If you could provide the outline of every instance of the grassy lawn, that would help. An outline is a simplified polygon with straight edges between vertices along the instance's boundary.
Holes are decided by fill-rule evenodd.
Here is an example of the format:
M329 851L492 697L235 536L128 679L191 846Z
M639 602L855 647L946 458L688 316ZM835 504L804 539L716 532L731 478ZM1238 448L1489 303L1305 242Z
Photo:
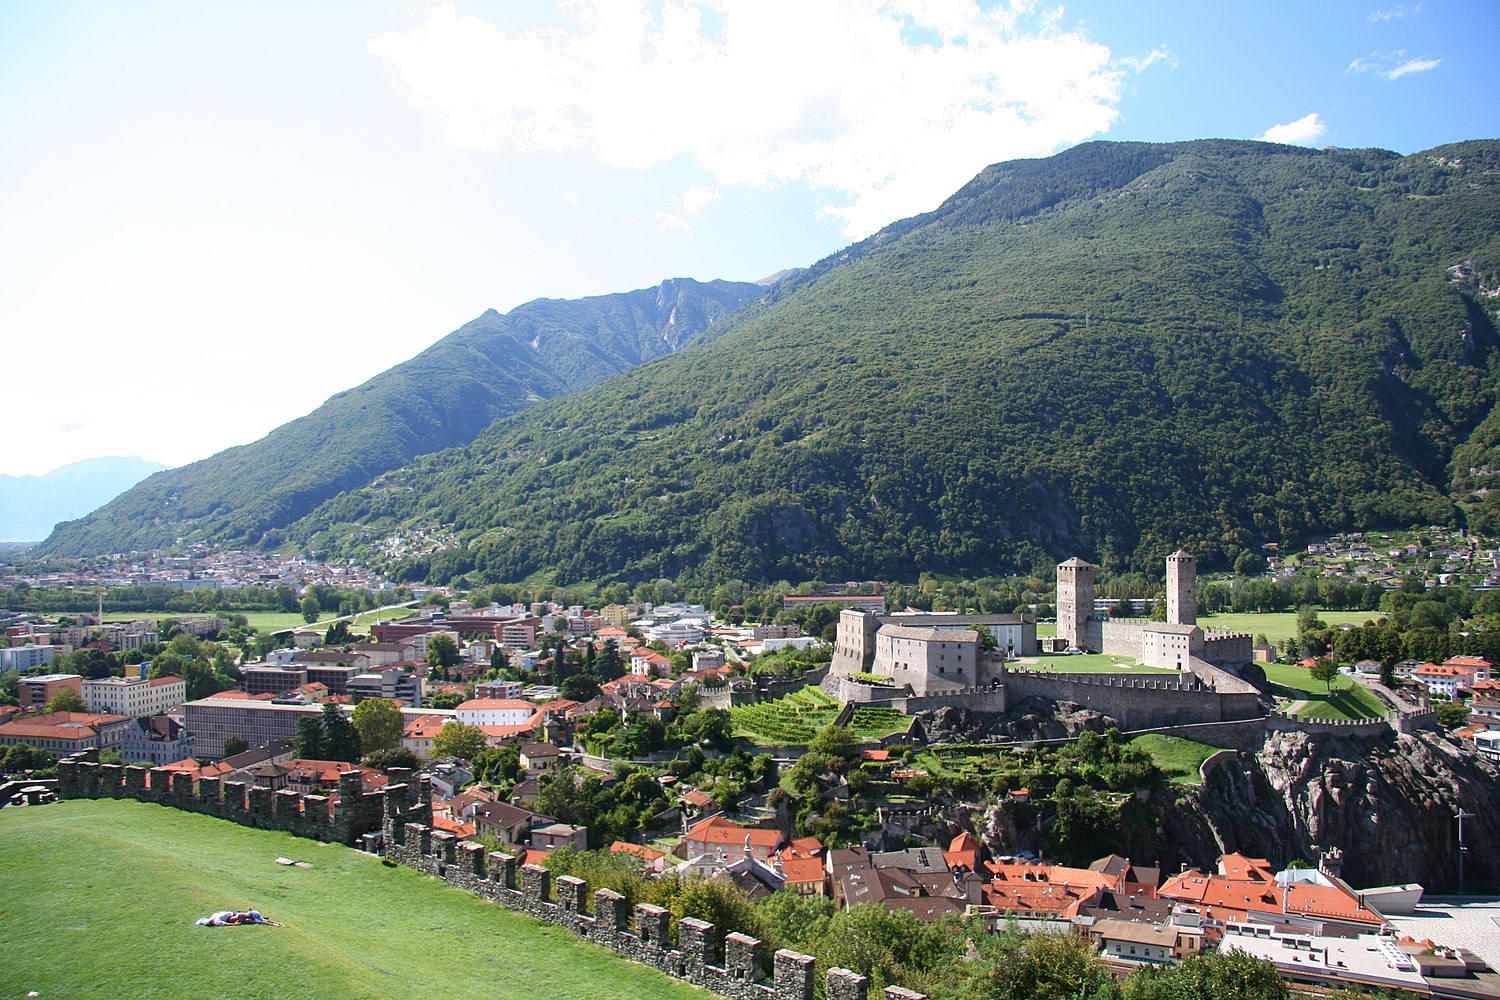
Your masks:
M290 628L301 627L305 624L301 613L267 612L251 611L245 612L211 611L203 613L221 616L227 618L237 614L243 614L249 625L263 632L274 632ZM137 612L106 612L103 619L107 622L127 622L141 620L158 620L164 618L178 618L196 613L157 610Z
M1200 615L1197 624L1205 629L1227 629L1235 632L1253 635L1264 633L1269 640L1278 644L1296 634L1296 612L1279 612L1275 613L1225 613L1210 615ZM1319 618L1330 626L1345 624L1362 625L1366 622L1384 617L1381 613L1370 611L1319 611Z
M394 869L358 852L153 805L126 801L73 801L54 805L0 810L0 930L7 958L0 965L0 996L91 998L233 997L237 1000L316 998L486 997L561 1000L712 1000L709 995L531 918L502 909L409 869ZM287 927L198 928L193 921L216 910L252 908ZM307 861L311 868L289 868L273 863L281 855Z
M1313 680L1307 670L1290 664L1270 664L1262 662L1258 664L1266 673L1267 678L1275 687L1275 693L1305 703L1296 715L1302 719L1358 720L1380 718L1388 711L1379 698L1353 679L1342 675L1335 679L1330 692L1321 682Z
M1027 657L1020 660L1020 665L1029 669L1057 672L1088 673L1115 673L1131 675L1150 674L1178 674L1177 670L1145 666L1128 656L1107 654L1044 654L1037 657Z
M397 621L415 615L417 612L415 607L397 607L366 612L356 617L351 627L358 630L365 629L379 621Z
M1176 783L1192 785L1201 784L1200 766L1209 757L1222 748L1183 738L1158 734L1148 734L1131 739L1130 745L1148 752L1158 767Z

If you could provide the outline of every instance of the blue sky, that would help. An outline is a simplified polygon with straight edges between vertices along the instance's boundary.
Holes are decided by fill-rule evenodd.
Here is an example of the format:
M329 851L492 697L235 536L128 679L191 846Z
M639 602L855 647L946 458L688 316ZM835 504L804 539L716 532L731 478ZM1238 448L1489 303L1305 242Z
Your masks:
M1167 141L1215 136L1415 152L1447 142L1500 136L1492 44L1500 35L1500 2L1050 3L822 0L317 3L267 1L251 4L61 2L0 4L0 312L14 430L0 454L0 474L38 474L83 457L127 453L177 465L250 441L425 347L487 308L647 287L673 276L749 280L814 261L893 220L930 209L991 161L1049 154L1088 139Z

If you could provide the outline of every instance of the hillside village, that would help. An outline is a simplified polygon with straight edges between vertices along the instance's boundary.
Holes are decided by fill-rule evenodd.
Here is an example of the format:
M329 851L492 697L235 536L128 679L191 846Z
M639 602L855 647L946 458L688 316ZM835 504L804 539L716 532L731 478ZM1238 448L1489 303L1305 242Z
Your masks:
M1500 685L1481 656L1385 666L1350 665L1347 673L1385 703L1385 716L1366 723L1298 723L1259 681L1275 649L1252 649L1251 636L1196 625L1199 580L1189 552L1169 559L1163 622L1111 618L1112 599L1095 595L1091 566L1076 558L1059 567L1055 635L1040 637L1035 614L888 613L884 596L858 592L784 596L785 624L730 624L691 602L562 607L550 601L476 607L460 597L373 621L357 636L345 624L289 629L259 658L233 664L233 686L189 698L187 680L153 670L150 656L223 638L232 621L212 614L120 623L49 623L38 615L10 614L3 648L18 703L2 710L0 767L47 775L49 758L150 766L149 788L213 788L212 795L292 795L334 816L343 797L376 795L399 781L429 790L420 816L434 832L544 866L597 851L629 860L641 877L721 880L752 902L788 892L840 910L867 903L926 922L981 918L995 927L1078 930L1118 969L1175 962L1198 952L1239 948L1272 961L1293 981L1442 991L1442 980L1489 983L1483 959L1406 933L1423 893L1419 885L1350 888L1334 845L1310 868L1228 853L1204 868L1137 863L1116 853L1087 856L1096 839L1058 837L1057 791L1085 766L1117 773L1079 807L1115 809L1132 794L1153 802L1230 752L1211 745L1173 778L1130 732L1218 734L1221 747L1271 726L1339 734L1434 730L1434 703L1464 704L1467 723L1448 737L1484 767L1500 760ZM1069 705L1070 723L994 730L975 745L954 744L941 723L955 710L1001 719L1015 706ZM121 675L89 676L52 670L77 650L130 658ZM1341 537L1291 560L1270 557L1270 575L1363 548ZM994 774L1001 795L985 825L963 807L982 774ZM273 564L221 559L192 565L194 578L215 566L267 584ZM831 645L791 623L815 608L836 617ZM390 706L380 746L365 743L361 707ZM16 804L46 799L47 777L8 784ZM389 831L376 823L353 838L363 849L383 853ZM1054 831L1041 839L1016 828L1031 816ZM952 806L934 809L926 797L939 789ZM1456 558L1432 548L1411 558Z

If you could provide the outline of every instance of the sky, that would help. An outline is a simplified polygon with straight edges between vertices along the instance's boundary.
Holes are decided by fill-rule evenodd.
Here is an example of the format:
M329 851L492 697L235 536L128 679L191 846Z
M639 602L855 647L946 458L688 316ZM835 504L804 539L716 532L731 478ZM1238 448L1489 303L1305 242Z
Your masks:
M1443 143L1500 136L1493 44L1500 35L1500 1L1476 0L1260 2L875 0L526 0L399 3L284 0L232 3L20 0L0 5L0 342L10 429L0 448L0 475L36 475L89 456L134 455L176 466L252 440L418 352L487 309L650 287L669 277L752 280L814 262L895 220L932 209L990 162L1048 155L1088 140L1174 141L1215 136L1415 153Z

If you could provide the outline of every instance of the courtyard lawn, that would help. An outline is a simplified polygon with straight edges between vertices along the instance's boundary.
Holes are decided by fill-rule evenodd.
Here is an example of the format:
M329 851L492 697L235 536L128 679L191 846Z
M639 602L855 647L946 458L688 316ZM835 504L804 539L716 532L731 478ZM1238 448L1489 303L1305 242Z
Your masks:
M1300 704L1295 714L1298 718L1306 720L1351 720L1374 719L1383 717L1387 709L1377 696L1355 680L1342 674L1332 682L1332 691L1328 690L1322 682L1314 680L1306 669L1290 664L1271 664L1260 662L1259 666L1265 671L1275 693Z
M1127 656L1108 654L1044 654L1039 656L1022 658L1018 665L1024 668L1054 672L1089 673L1115 673L1128 675L1161 674L1177 675L1178 671L1171 669L1146 666Z
M70 801L47 806L0 809L0 928L6 957L0 963L0 995L82 998L232 997L239 1000L496 996L502 1000L711 1000L710 995L531 918L503 909L409 869L384 867L378 859L338 845L328 845L149 804L126 801ZM216 910L253 908L287 926L197 927L193 921ZM308 869L277 865L278 856L307 861Z
M1296 634L1296 612L1274 612L1270 613L1224 613L1198 616L1197 624L1204 629L1226 629L1234 632L1254 635L1263 633L1270 641L1279 644ZM1385 617L1378 611L1319 611L1319 618L1330 626L1349 624L1358 626Z
M1221 748L1189 739L1159 734L1146 734L1130 740L1130 745L1149 753L1158 767L1171 778L1174 783L1193 785L1201 784L1200 766L1209 757L1218 752Z

